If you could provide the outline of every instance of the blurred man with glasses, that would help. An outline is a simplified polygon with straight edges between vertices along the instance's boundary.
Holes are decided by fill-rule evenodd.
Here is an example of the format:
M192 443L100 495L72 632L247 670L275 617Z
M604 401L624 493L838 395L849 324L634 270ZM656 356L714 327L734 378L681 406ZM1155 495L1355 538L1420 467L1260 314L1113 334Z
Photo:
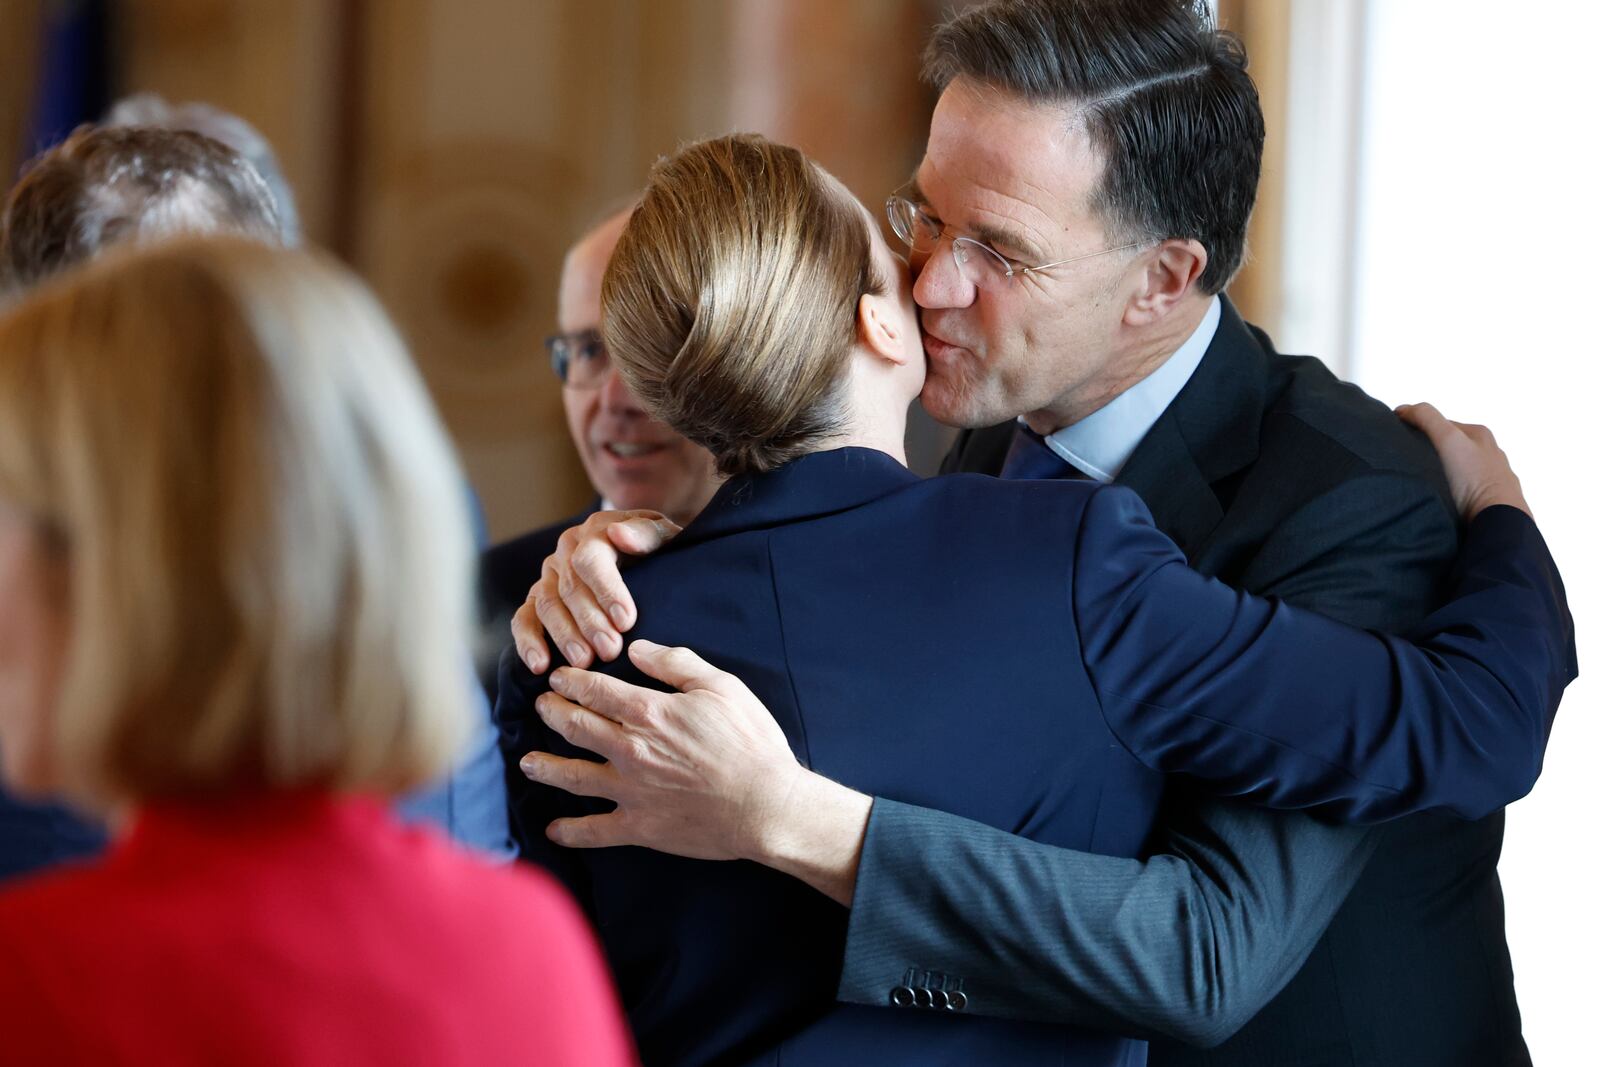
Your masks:
M574 446L598 497L584 512L487 549L481 560L481 597L495 639L502 644L506 623L523 602L545 558L554 552L561 533L599 509L645 509L665 515L681 526L694 519L721 484L710 454L645 413L610 363L599 330L601 318L600 292L605 266L632 212L631 206L607 218L583 236L569 250L564 261L557 298L558 332L546 341L552 369L562 384L563 407ZM496 673L491 664L482 674L492 699Z

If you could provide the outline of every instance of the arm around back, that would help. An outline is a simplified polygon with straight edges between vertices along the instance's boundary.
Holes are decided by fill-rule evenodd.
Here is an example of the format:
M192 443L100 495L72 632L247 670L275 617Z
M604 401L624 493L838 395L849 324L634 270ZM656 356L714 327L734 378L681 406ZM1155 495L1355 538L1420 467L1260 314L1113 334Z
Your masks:
M1085 662L1110 728L1128 750L1155 769L1201 777L1216 791L1279 808L1314 807L1323 815L1347 822L1377 821L1437 808L1471 819L1486 815L1527 793L1536 778L1560 693L1575 675L1571 623L1558 573L1531 518L1512 507L1489 508L1472 522L1444 607L1423 621L1413 643L1360 631L1288 605L1237 592L1191 570L1133 493L1106 487L1091 498L1080 530L1073 601Z
M1364 869L1378 839L1372 827L1329 827L1299 814L1270 812L1201 797L1170 808L1150 859L1142 862L1046 846L941 812L876 801L861 857L839 994L847 1002L882 1005L909 969L957 976L964 984L971 1013L1097 1027L1140 1036L1164 1035L1199 1047L1219 1044L1248 1022L1297 972ZM1392 475L1343 485L1314 499L1275 529L1241 573L1238 584L1313 608L1357 626L1408 629L1427 614L1456 553L1456 517L1427 483L1416 477Z
M1253 1017L1297 971L1359 874L1377 839L1362 828L1326 826L1298 813L1274 813L1237 805L1212 805L1205 818L1163 840L1162 853L1144 861L1085 853L1031 841L961 817L880 799L874 802L852 909L839 1000L881 1006L908 972L929 972L965 991L967 1013L1101 1028L1136 1037L1165 1036L1204 1048L1220 1044Z

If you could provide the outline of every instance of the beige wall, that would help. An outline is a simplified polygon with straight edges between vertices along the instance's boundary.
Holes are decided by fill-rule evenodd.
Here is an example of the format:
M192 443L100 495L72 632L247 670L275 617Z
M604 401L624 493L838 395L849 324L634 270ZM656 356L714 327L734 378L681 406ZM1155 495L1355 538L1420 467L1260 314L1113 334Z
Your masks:
M497 538L567 515L590 495L561 418L559 388L547 369L541 340L552 327L554 291L562 253L572 237L641 184L652 161L685 139L750 128L806 148L874 208L909 175L921 152L932 101L915 76L921 45L944 4L930 0L126 0L119 6L125 87L211 102L249 118L274 144L299 197L306 234L344 255L373 283L404 329L456 440ZM1281 233L1279 129L1283 100L1285 7L1276 0L1222 0L1223 20L1246 36L1269 122L1268 157L1249 264L1231 290L1243 309L1270 327L1279 301L1276 262ZM930 425L918 423L911 444L925 466L941 445ZM38 0L7 1L5 30L13 30Z
M343 254L370 280L406 332L485 505L494 537L507 536L568 514L588 499L589 489L567 439L557 384L547 369L541 340L553 326L554 293L562 252L576 234L642 184L652 161L686 139L752 128L806 147L874 204L906 177L920 152L928 103L915 78L916 53L934 10L923 0L320 0L128 0L124 22L128 89L153 89L175 99L205 99L245 116L274 143L301 201L306 233Z
M296 194L304 229L313 240L326 241L332 219L331 137L333 133L336 47L341 3L324 0L124 0L117 18L122 81L129 90L154 90L175 101L204 100L241 115L257 126L271 143Z
M651 160L685 138L718 131L725 123L724 14L721 2L633 3L560 0L534 5L496 0L409 1L368 7L363 143L354 201L361 218L354 257L398 316L454 433L497 536L509 535L574 511L591 495L567 439L557 384L546 367L542 339L552 327L554 294L563 251L574 235L641 184Z
M0 4L0 173L6 176L3 184L7 184L21 162L18 158L26 132L31 92L35 75L36 46L41 0L3 0Z
M1238 34L1246 46L1250 72L1260 96L1266 131L1260 187L1248 235L1248 258L1227 292L1244 317L1272 333L1279 332L1284 295L1281 267L1284 230L1285 119L1288 102L1290 20L1291 6L1286 0L1218 0L1219 24Z

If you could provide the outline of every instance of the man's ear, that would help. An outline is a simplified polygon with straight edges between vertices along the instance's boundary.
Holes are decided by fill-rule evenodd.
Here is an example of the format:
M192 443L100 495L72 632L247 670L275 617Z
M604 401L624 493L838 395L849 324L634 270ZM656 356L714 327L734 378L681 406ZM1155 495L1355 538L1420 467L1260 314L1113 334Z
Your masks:
M888 297L866 293L861 296L857 310L857 340L875 355L895 365L905 365L908 359L903 317Z
M1125 312L1124 321L1129 326L1144 326L1159 321L1196 288L1208 262L1206 248L1194 239L1169 239L1161 243L1147 259Z

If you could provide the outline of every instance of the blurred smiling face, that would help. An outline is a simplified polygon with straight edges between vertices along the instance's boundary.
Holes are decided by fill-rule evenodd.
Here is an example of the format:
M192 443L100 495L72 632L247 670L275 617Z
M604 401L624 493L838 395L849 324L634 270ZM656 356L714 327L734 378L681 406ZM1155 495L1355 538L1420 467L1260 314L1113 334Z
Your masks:
M56 703L66 642L65 564L58 553L45 545L32 522L0 499L0 776L9 786L24 792L38 792L49 788L47 733L50 715Z
M563 385L563 403L571 436L592 485L610 506L620 509L649 509L661 511L682 524L696 515L720 485L711 455L647 414L629 391L615 368L608 366L582 372L598 381L591 385ZM608 222L573 248L563 269L558 304L559 329L568 335L599 328L601 318L600 288L606 264L627 220L624 214ZM602 347L593 358L606 359Z

